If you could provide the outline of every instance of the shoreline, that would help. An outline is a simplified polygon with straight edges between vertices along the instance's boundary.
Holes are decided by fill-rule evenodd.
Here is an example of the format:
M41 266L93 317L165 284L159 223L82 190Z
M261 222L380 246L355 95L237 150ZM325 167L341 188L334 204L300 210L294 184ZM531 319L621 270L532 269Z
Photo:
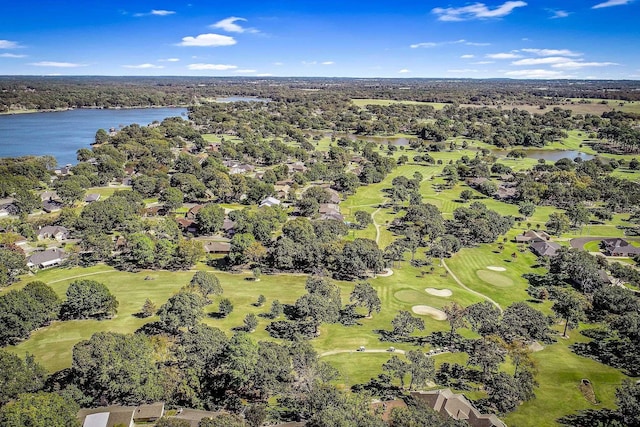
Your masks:
M186 105L174 105L152 106L136 106L114 107L73 107L53 109L48 109L36 110L32 109L12 110L4 112L0 112L0 116L9 115L34 114L43 113L62 112L76 110L119 110L142 109L150 109L173 108L187 108L191 105L184 104Z

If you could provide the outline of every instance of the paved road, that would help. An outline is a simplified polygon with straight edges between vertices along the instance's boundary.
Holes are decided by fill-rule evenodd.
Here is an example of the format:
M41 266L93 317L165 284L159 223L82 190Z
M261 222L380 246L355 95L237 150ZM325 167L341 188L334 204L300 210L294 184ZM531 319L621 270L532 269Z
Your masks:
M586 244L592 241L598 241L609 238L611 237L578 237L580 238L575 238L570 240L570 244L572 248L583 249L585 244Z

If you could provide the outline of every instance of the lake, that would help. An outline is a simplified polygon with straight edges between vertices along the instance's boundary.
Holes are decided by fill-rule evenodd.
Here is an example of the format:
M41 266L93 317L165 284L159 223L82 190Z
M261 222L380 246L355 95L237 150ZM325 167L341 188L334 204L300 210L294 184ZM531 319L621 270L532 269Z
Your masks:
M89 147L94 140L96 131L101 128L107 130L124 126L134 123L144 125L170 117L181 116L186 118L187 108L165 108L113 109L80 109L56 112L31 113L7 115L0 115L0 157L15 157L27 155L52 155L57 159L58 165L77 164L76 154L77 150L84 147Z
M216 98L215 101L218 102L223 103L238 102L270 102L271 100L267 98L252 97L234 96L229 97Z
M543 159L546 161L555 162L563 158L567 158L573 160L578 157L585 161L594 159L595 155L588 154L575 150L552 150L530 149L524 149L527 155L526 158ZM499 157L505 156L512 150L502 150L496 149L491 151L491 153Z

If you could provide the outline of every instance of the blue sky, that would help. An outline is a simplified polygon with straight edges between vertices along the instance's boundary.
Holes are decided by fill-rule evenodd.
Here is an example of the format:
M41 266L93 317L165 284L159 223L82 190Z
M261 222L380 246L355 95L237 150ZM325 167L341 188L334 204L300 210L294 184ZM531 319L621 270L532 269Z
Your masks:
M215 1L197 0L175 1L23 0L19 2L4 0L0 14L0 75L153 75L385 77L516 78L640 79L640 0L525 0L468 2L459 0L281 1Z

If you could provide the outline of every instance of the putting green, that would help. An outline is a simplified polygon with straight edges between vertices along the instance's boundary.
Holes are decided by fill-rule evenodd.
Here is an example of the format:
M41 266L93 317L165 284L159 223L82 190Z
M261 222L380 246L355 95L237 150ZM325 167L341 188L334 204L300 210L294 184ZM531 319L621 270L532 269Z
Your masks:
M407 303L415 303L426 302L426 297L427 297L424 293L413 290L405 289L406 290L401 290L395 293L394 296L399 301Z
M477 270L476 273L479 278L485 282L491 285L502 288L507 287L511 287L514 283L512 279L498 272L486 270Z

